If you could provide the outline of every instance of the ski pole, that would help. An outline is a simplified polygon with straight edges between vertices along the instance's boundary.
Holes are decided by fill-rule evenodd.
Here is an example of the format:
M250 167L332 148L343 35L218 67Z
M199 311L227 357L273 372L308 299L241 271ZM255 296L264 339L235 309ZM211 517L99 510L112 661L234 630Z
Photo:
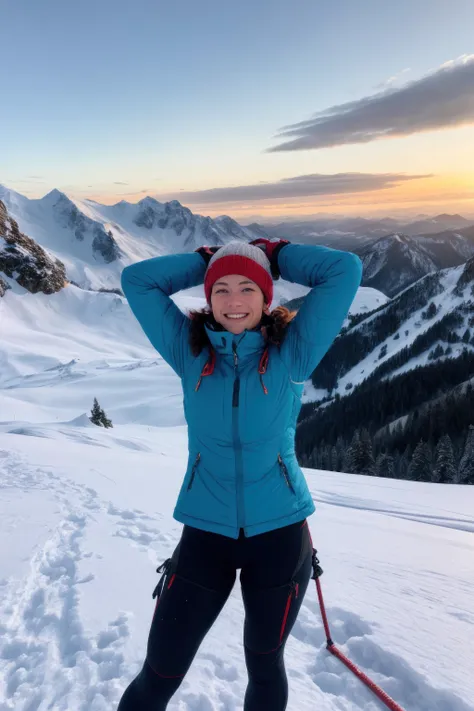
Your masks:
M315 579L321 614L326 635L328 651L341 661L392 711L404 711L404 709L396 702L380 687L376 684L343 653L336 646L331 637L320 581L319 579L323 572L317 557L317 550L313 548L313 555L312 559L313 571L312 579Z

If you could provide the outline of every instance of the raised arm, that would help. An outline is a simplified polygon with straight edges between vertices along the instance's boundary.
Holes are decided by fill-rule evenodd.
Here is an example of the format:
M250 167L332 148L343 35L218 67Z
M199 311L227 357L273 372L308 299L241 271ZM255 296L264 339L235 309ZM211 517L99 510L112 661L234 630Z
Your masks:
M315 245L287 244L278 253L278 267L282 278L311 288L294 320L289 324L287 333L281 349L282 358L287 364L292 381L301 383L308 379L331 345L338 334L347 315L361 281L362 273L362 263L359 257L352 253Z
M188 338L189 332L189 319L176 305L170 297L173 294L203 283L206 265L199 253L184 253L151 258L141 261L124 268L121 277L122 288L134 314L151 343L178 375L182 378L186 360L190 354Z

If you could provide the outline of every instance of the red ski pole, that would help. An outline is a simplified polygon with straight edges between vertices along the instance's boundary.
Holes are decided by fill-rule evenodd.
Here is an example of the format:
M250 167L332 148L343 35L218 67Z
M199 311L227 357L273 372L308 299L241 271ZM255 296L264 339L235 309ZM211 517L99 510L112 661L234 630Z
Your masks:
M323 572L317 557L317 550L313 548L313 556L312 560L313 568L313 574L312 579L315 579L320 608L327 641L327 648L329 652L339 659L392 711L404 711L404 709L398 704L349 659L345 654L338 649L331 638L330 631L319 579Z

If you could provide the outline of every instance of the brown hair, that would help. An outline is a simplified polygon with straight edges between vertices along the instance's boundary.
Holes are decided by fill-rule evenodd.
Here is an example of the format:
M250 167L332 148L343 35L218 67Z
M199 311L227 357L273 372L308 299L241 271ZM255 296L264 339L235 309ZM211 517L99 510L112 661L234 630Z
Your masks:
M192 310L189 312L190 324L189 341L192 352L194 356L198 356L206 346L211 345L206 332L205 325L209 326L215 330L223 330L222 326L215 320L212 312L207 307L200 310ZM263 314L260 324L263 334L267 343L279 346L283 343L286 333L286 328L296 315L298 311L291 311L287 308L283 306L278 306L268 314Z

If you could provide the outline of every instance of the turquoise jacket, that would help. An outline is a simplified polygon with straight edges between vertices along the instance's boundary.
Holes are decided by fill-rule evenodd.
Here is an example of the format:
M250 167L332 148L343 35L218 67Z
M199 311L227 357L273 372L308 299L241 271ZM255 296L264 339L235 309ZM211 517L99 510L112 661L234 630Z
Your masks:
M279 347L270 344L265 374L258 373L266 345L261 330L246 331L238 335L206 328L215 356L213 373L203 377L203 370L210 359L211 350L207 348L197 357L192 354L188 341L190 320L174 303L169 295L203 283L206 266L199 253L187 253L151 258L126 267L122 273L122 287L133 312L151 343L181 378L185 416L188 426L188 464L173 516L184 524L237 539L241 528L250 537L303 520L316 510L295 454L295 429L304 385L338 334L361 281L362 265L357 255L320 246L289 244L279 251L278 262L282 278L311 288L294 320L289 324L283 344Z

